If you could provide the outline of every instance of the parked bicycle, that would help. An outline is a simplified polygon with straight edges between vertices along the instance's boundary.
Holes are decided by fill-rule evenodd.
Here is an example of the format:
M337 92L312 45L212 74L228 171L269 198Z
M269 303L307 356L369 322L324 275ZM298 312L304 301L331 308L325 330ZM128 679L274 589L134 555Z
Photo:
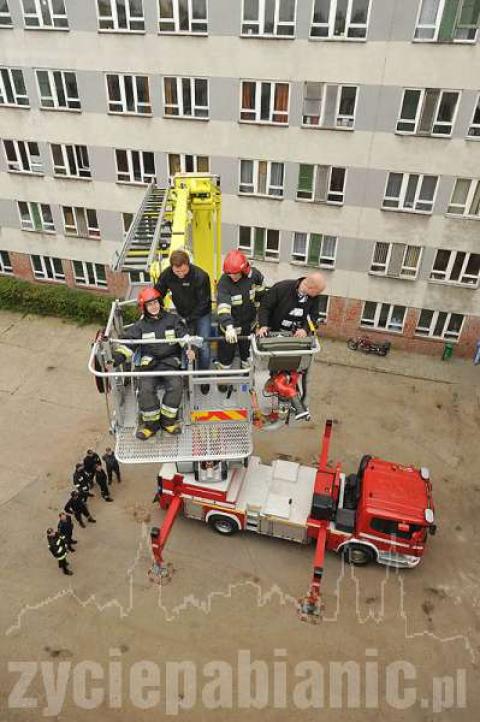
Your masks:
M352 350L359 350L368 354L372 353L381 356L385 356L389 353L391 346L391 342L377 342L373 341L367 336L363 336L358 338L350 338L347 342L348 348Z

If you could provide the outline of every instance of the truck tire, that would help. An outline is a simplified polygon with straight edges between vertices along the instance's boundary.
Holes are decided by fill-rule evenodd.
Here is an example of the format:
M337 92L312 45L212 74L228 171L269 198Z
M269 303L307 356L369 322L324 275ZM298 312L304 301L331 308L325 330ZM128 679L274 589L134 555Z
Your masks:
M238 530L238 526L234 519L220 514L215 514L208 519L208 523L216 532L225 536L229 536L235 534Z
M365 566L374 560L375 556L373 551L371 548L361 544L352 543L345 545L342 550L342 556L347 563L357 566Z

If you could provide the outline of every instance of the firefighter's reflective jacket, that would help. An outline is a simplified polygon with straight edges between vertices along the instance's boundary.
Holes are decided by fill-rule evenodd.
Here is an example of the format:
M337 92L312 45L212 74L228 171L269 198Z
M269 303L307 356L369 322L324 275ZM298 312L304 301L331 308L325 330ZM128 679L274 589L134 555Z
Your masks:
M122 331L122 338L135 340L162 339L167 340L184 337L187 332L184 322L175 314L162 311L159 317L155 318L145 315L130 327ZM161 363L169 366L176 367L180 366L181 352L180 344L174 343L152 344L138 344L141 359L140 366L145 368L155 366ZM131 360L136 349L135 345L117 345L114 350L113 359L116 365L126 360Z
M67 549L65 541L57 532L56 534L49 537L48 541L49 549L54 558L60 561L66 558L67 553Z
M227 274L223 274L219 280L217 288L217 308L220 327L224 332L228 325L233 325L238 332L253 329L256 319L257 306L264 292L264 278L258 269L252 267L247 275L243 275L238 282L234 282Z

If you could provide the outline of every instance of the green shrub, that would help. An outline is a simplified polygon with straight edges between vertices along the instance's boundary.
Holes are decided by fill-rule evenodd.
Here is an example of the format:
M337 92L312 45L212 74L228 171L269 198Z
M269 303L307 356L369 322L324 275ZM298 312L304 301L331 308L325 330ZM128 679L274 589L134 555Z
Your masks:
M54 316L67 319L80 324L106 324L113 299L111 296L99 295L93 293L70 288L64 285L46 285L36 284L10 277L0 277L0 309L36 314L44 316ZM124 310L124 316L126 323L131 322L139 316L134 306Z

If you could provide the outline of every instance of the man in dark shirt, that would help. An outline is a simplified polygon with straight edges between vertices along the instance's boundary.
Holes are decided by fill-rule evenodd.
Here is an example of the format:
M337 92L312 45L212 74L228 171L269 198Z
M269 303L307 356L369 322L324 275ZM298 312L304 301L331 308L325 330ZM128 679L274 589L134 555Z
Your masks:
M170 257L170 267L165 269L154 286L164 297L169 290L171 292L172 300L179 315L184 319L189 335L198 335L205 338L211 336L211 289L209 276L203 269L191 263L188 253L183 250L175 250ZM210 353L209 344L205 342L199 351L199 369L208 369L210 364Z
M298 337L304 337L318 324L319 308L319 298L325 289L326 285L323 275L319 272L314 272L307 276L299 279L280 281L272 286L261 300L258 318L259 327L257 331L257 336L264 336L270 331L289 331Z
M121 481L120 469L118 461L113 450L110 447L106 447L105 454L101 457L105 463L108 480L108 484L111 484L113 476L113 473L115 473L118 483L122 482Z

